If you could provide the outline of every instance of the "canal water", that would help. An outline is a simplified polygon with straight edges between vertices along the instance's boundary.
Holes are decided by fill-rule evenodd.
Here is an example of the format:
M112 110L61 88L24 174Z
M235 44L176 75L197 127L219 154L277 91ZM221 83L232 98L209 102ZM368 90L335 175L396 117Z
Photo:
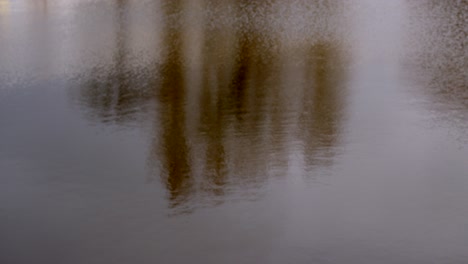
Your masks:
M238 0L0 0L0 264L44 263L295 263L468 264L468 2L461 0L350 0L346 1L308 0Z

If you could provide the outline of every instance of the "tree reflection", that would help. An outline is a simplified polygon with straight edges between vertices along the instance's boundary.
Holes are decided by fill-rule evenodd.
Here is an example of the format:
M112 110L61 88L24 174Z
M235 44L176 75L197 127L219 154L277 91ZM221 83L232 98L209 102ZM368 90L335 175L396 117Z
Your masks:
M160 66L160 75L159 85L157 93L157 100L160 106L158 109L159 119L159 123L161 127L161 139L153 144L153 159L161 159L162 169L161 174L164 182L169 193L169 198L174 206L187 199L193 187L192 176L186 130L186 93L183 54L183 37L182 27L167 25L163 37L163 43L166 48L165 52L165 56ZM169 1L164 6L164 10L168 17L182 9L182 1Z
M305 160L309 168L331 165L339 139L343 108L343 63L340 44L319 35L313 42L304 42L295 46L264 21L277 13L274 1L261 1L217 2L215 6L223 16L215 19L230 21L230 23L213 24L209 14L194 14L187 1L163 1L159 10L165 24L162 26L160 56L150 67L143 69L135 68L127 63L128 35L125 0L116 2L118 22L114 61L111 68L103 70L107 74L89 74L82 86L81 100L104 122L111 120L123 123L135 120L133 115L141 112L141 106L153 101L155 112L147 112L153 122L154 132L148 163L151 170L151 179L161 179L167 191L171 207L186 212L201 204L223 202L227 195L240 193L259 188L271 177L286 174L291 157L299 156ZM197 32L190 31L190 20L197 16L203 19L197 23ZM207 10L212 1L195 1ZM298 152L294 146L298 141L304 148ZM331 19L329 9L323 20ZM200 48L194 52L193 47L199 44ZM235 7L223 10L224 6Z

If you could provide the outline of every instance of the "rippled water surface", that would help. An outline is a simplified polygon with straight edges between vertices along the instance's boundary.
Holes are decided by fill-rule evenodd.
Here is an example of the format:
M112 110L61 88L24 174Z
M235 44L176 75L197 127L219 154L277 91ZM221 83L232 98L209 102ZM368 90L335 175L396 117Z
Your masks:
M213 0L0 0L0 264L46 263L299 263L468 264L468 2L461 0L351 0L347 1Z

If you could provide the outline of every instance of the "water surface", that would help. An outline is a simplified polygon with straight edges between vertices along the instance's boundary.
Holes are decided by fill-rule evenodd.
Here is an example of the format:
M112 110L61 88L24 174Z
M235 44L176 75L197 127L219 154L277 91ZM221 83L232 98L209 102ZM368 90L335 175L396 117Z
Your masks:
M468 63L467 55L468 5L464 1L398 0L306 1L161 0L157 1L105 0L26 0L18 1L0 0L0 263L410 263L464 264L468 259Z

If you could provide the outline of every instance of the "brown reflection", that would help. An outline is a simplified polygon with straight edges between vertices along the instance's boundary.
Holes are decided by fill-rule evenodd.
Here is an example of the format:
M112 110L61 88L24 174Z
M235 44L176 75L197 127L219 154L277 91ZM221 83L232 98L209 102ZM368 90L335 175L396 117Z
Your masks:
M117 1L118 19L117 42L112 70L102 76L91 74L87 77L90 81L82 89L82 98L90 109L106 123L110 120L125 121L133 120L131 113L142 113L140 107L148 102L155 105L154 112L147 112L154 128L148 164L151 169L151 180L160 179L167 191L171 207L183 212L188 212L198 206L221 203L231 195L252 198L271 177L287 175L289 163L298 157L305 160L308 168L331 165L338 146L343 108L342 89L344 69L340 44L319 36L307 45L291 45L290 40L283 39L266 21L276 14L275 1L262 1L218 2L212 7L212 1L197 1L191 2L181 1L163 1L160 8L163 23L156 26L162 28L160 47L155 45L161 56L153 62L153 68L137 69L129 66L126 59L128 34L125 1ZM215 18L232 22L216 24L209 15L195 13L214 7L221 16ZM198 16L197 28L190 24ZM295 147L299 141L303 149L299 150ZM331 7L324 5L328 12Z
M223 186L226 184L227 170L225 140L226 129L228 124L227 115L228 98L227 89L229 86L229 72L220 65L215 55L205 51L205 55L203 64L207 65L203 70L202 85L200 93L200 118L199 133L204 136L201 140L206 147L204 158L205 159L203 173L207 179L204 183L204 188L215 195L220 196L224 194ZM219 43L216 40L206 43L206 51L215 49L218 44L222 45L227 43Z
M337 145L344 105L342 94L344 90L342 77L343 71L340 52L334 43L324 42L318 42L311 47L307 56L307 83L302 101L300 119L301 133L301 137L304 143L304 148L306 163L309 168L318 165L329 165L332 161L331 157L335 155L333 146Z
M186 129L186 93L183 54L183 34L181 26L166 25L166 29L163 36L163 44L166 48L164 57L160 67L160 77L157 95L159 118L158 122L161 128L161 132L160 139L154 143L153 150L154 159L161 159L162 169L162 179L169 193L169 197L172 206L176 206L180 203L188 198L192 188L192 175ZM183 1L169 1L163 6L165 14L169 17L175 14L182 9Z
M423 1L408 1L411 21L411 26L409 30L410 39L409 40L411 53L406 62L410 67L411 79L417 82L422 92L431 100L430 108L436 110L442 115L444 120L448 121L456 127L461 128L462 133L468 134L468 77L467 72L468 66L467 51L467 37L468 27L467 22L468 3L464 1L443 1L425 0Z

